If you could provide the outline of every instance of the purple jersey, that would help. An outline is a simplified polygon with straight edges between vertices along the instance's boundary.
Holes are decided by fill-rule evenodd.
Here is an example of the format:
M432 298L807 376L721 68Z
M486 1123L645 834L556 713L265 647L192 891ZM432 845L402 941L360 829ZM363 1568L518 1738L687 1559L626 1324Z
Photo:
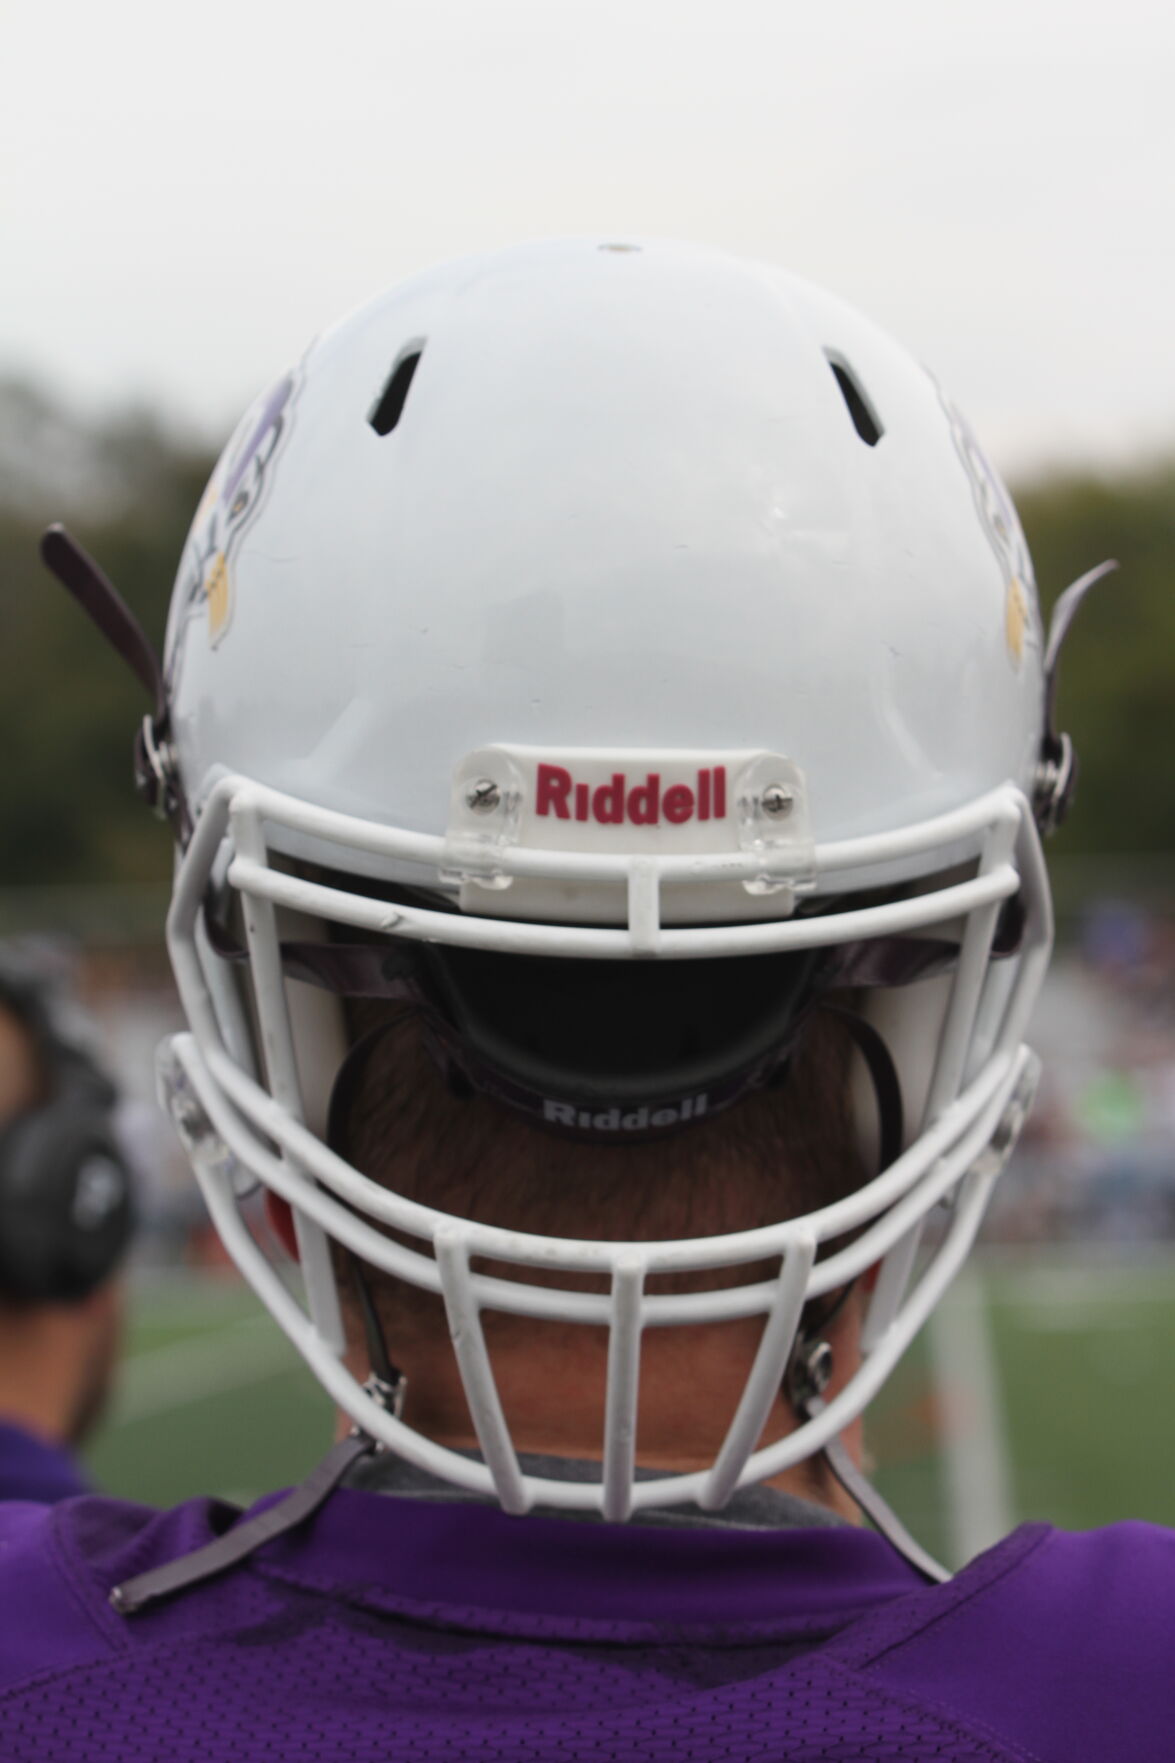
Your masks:
M88 1485L68 1451L39 1437L12 1421L0 1420L0 1500L15 1500L51 1503L85 1493Z
M7 1763L248 1763L252 1760L438 1763L766 1763L767 1759L1093 1762L1169 1763L1175 1696L1175 1534L1133 1524L1076 1536L1029 1524L942 1587L926 1587L877 1535L856 1529L704 1530L515 1519L482 1505L417 1501L345 1488L300 1530L272 1542L231 1572L128 1619L107 1601L112 1585L208 1542L236 1513L204 1500L161 1514L102 1498L0 1508L0 1754Z

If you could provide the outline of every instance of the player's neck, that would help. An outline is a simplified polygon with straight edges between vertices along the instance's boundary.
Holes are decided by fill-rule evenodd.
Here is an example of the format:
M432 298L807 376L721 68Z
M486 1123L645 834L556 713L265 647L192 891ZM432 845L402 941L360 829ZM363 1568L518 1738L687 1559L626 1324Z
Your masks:
M73 1443L100 1408L108 1387L120 1330L120 1305L116 1289L110 1286L75 1305L49 1304L25 1307L0 1306L0 1417L53 1444Z
M682 1473L710 1468L734 1414L761 1331L753 1321L680 1330L650 1331L644 1341L636 1459L640 1467ZM509 1328L495 1343L492 1324L488 1332L496 1385L515 1447L519 1452L596 1462L600 1458L607 1359L606 1336L571 1325L531 1326L525 1339ZM395 1356L408 1375L404 1419L431 1439L457 1449L478 1448L448 1341L418 1338ZM806 1460L779 1474L770 1484L799 1498L819 1503L851 1522L860 1522L857 1508L818 1460ZM833 1395L857 1363L856 1324L848 1317L835 1332ZM789 1434L800 1423L781 1395L773 1407L760 1442L766 1444ZM861 1449L859 1424L847 1429L843 1440L858 1463ZM366 1375L366 1361L357 1353L350 1362L355 1375Z

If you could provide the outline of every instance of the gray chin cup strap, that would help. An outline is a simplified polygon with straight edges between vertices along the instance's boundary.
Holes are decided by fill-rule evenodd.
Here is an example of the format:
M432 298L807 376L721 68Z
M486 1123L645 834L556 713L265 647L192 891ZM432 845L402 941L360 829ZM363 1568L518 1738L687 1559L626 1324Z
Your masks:
M855 1462L839 1435L834 1435L816 1455L873 1526L908 1563L931 1584L945 1583L952 1573L924 1550ZM826 1409L824 1397L834 1371L833 1349L821 1332L844 1303L851 1288L846 1288L831 1311L823 1318L817 1335L799 1335L785 1379L783 1394L801 1420L814 1419Z

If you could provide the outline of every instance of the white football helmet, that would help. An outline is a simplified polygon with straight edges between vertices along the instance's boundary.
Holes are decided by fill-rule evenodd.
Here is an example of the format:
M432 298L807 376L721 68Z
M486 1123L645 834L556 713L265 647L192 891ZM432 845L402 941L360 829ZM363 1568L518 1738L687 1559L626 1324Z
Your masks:
M708 1508L826 1446L871 1398L964 1259L1030 1100L1037 1068L1022 1033L1050 953L1051 913L1038 833L1067 787L1068 758L1046 722L1046 664L1031 563L1010 498L935 379L839 300L776 270L677 245L559 240L456 263L396 287L324 336L239 426L213 476L182 559L167 637L165 710L148 728L145 759L183 834L168 940L190 1028L162 1050L162 1086L227 1249L336 1401L367 1432L419 1466L521 1513L536 1502L623 1518L650 1505L694 1501ZM451 1069L547 1126L608 1142L686 1127L778 1073L807 1009L831 988L858 996L880 1107L862 1082L861 1130L879 1172L838 1204L739 1235L652 1243L545 1238L449 1216L376 1185L325 1142L328 1094L344 1053L338 993L410 997ZM443 1296L483 1462L444 1448L408 1426L346 1370L330 1239L399 1279ZM555 1482L523 1472L498 1399L480 1318L491 1308L610 1330L608 1388L596 1483ZM636 1420L643 1331L749 1315L764 1317L761 1345L725 1441L706 1471L635 1479ZM878 1265L858 1372L787 1437L759 1447L808 1303ZM240 1195L258 1181L290 1203L297 1225L306 1303L298 1302L245 1226ZM649 1293L650 1275L727 1269L706 1291ZM924 1220L944 1209L932 1253L916 1255ZM741 1270L768 1259L778 1275L746 1285ZM513 1279L473 1270L478 1256L515 1269ZM897 1070L888 1103L879 1038ZM608 1291L581 1290L583 1272L607 1276ZM688 1037L659 1032L692 1011Z

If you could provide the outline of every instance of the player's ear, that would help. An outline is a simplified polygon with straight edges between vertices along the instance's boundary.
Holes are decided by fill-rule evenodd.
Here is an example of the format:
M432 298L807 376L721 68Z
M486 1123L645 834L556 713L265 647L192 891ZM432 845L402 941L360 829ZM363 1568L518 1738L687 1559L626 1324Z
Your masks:
M271 1190L267 1190L265 1196L265 1208L268 1222L291 1259L297 1261L299 1256L292 1210L288 1202Z

